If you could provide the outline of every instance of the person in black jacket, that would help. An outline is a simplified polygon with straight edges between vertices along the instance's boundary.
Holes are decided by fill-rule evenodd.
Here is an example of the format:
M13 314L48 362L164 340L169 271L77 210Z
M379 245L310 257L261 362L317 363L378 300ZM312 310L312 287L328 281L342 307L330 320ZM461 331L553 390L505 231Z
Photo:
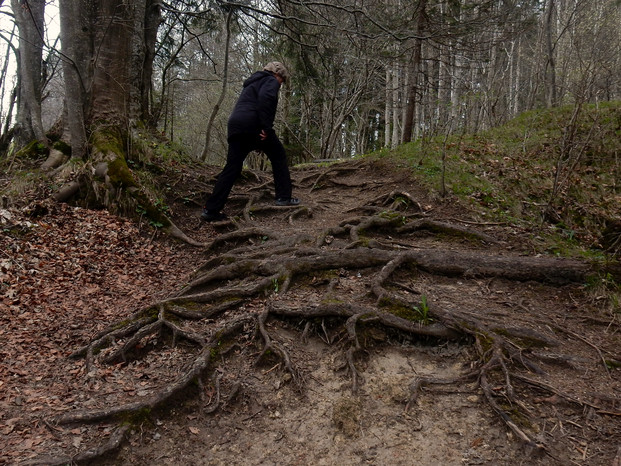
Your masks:
M281 62L271 62L266 65L262 71L255 72L244 82L242 91L228 121L228 151L226 164L218 177L212 193L207 199L200 219L206 221L217 221L227 219L222 211L233 185L242 170L244 160L251 151L256 150L264 152L270 161L272 166L275 188L276 205L284 206L297 205L301 202L292 196L292 185L284 148L273 128L278 101L278 94L281 84L287 81L289 73Z

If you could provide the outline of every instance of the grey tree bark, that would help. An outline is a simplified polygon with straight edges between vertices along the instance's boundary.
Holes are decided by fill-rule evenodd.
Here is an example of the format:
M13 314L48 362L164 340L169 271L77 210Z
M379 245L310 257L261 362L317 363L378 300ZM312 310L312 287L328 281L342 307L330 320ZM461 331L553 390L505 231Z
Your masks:
M548 0L546 6L544 22L544 32L547 60L545 70L546 92L546 102L548 107L553 107L557 103L556 86L556 72L555 49L553 43L553 23L555 8L555 0Z
M24 146L35 140L48 145L43 128L41 117L42 54L44 39L44 20L45 0L12 0L11 3L19 33L18 74L17 117L14 136L18 147Z
M231 36L231 22L234 11L232 8L226 15L225 30L225 36L223 65L222 88L217 102L212 110L206 129L205 143L201 158L202 161L206 161L210 151L211 133L214 121L219 111L226 94L228 82L229 56L229 48Z
M410 84L407 93L407 109L404 124L402 143L406 143L411 141L412 137L418 90L418 84L419 72L421 67L422 57L423 36L425 31L427 0L420 0L415 13L416 19L416 32L417 36L414 40L414 46L410 66Z
M70 144L72 148L72 158L85 158L87 150L86 117L87 105L91 88L92 70L90 59L93 55L92 43L89 33L91 23L89 2L82 0L60 0L61 39L63 54L63 67L65 90L65 98L67 113L67 126L70 137Z

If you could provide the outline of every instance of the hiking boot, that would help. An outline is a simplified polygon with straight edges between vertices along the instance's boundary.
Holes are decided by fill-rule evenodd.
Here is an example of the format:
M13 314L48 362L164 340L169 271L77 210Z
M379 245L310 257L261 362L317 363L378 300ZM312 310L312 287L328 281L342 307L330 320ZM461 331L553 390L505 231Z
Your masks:
M201 220L207 222L211 222L222 221L227 219L227 217L224 213L215 211L211 211L204 209L200 217Z
M280 198L276 199L275 204L275 205L280 206L295 206L300 204L300 199L291 197L293 198Z

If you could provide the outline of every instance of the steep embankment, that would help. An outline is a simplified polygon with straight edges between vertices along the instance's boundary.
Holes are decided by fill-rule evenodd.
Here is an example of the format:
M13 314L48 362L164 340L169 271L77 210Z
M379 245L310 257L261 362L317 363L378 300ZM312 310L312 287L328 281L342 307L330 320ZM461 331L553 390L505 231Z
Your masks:
M616 216L615 164L607 137L619 113L613 106L609 117L598 114L595 130L567 116L569 123L532 113L501 130L476 137L447 138L402 147L390 154L326 166L311 165L294 169L295 193L305 201L298 209L271 206L270 173L249 172L226 205L231 221L204 225L198 221L202 196L212 185L216 168L175 165L156 182L166 188L168 213L187 234L209 247L202 249L171 242L146 225L136 225L105 213L40 202L2 212L3 230L0 240L2 283L0 394L0 462L44 464L75 462L114 464L413 464L610 464L619 459L621 388L617 261L597 248L604 220ZM571 259L558 258L560 251L570 252ZM580 206L587 208L579 225Z

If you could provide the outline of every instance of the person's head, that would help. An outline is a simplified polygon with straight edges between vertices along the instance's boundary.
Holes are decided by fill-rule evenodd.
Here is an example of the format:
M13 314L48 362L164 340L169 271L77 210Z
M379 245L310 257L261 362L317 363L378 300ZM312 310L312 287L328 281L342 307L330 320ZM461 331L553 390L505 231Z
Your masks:
M286 67L280 62L271 62L264 66L264 71L268 71L281 78L282 82L286 83L289 78L289 73Z

